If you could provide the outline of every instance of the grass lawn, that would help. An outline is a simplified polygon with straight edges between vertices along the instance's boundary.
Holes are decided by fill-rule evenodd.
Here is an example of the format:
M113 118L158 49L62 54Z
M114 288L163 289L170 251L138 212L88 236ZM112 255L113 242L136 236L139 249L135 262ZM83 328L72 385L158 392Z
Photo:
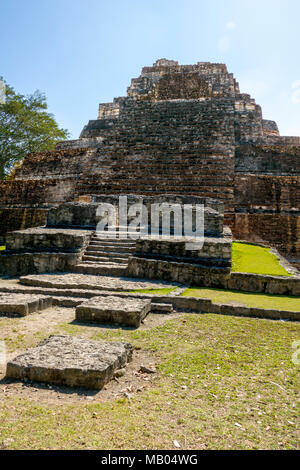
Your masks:
M173 288L169 288L151 289L140 289L131 291L127 291L127 292L134 293L141 293L157 295L167 295L174 291L174 290L178 288L171 287Z
M269 249L254 245L233 242L232 267L232 272L244 272L257 274L261 274L283 276L291 276L291 274L287 272L285 268L280 265L276 256L271 253Z
M296 429L298 414L296 408L298 383L297 374L299 367L292 363L292 343L300 337L300 324L293 323L214 315L198 315L188 314L174 317L157 326L148 329L144 326L138 330L110 329L72 324L63 320L63 312L51 331L38 328L37 337L20 338L14 347L21 348L36 344L42 337L54 333L78 335L97 340L107 340L128 341L152 355L157 366L158 374L151 377L142 390L132 390L130 400L124 397L101 398L101 391L94 402L83 401L72 403L69 396L54 403L41 400L37 389L29 399L26 395L27 385L17 393L8 392L7 386L0 383L0 447L3 440L9 440L8 449L171 449L176 439L183 449L299 449L299 436ZM32 321L39 321L40 316L34 314L23 319L0 319L0 339L5 339L23 333Z
M211 299L214 303L224 303L228 304L233 303L238 303L248 307L254 307L268 309L274 309L300 312L300 297L284 296L263 294L239 292L239 291L224 290L220 289L195 287L196 288L189 288L184 291L183 296L205 298Z

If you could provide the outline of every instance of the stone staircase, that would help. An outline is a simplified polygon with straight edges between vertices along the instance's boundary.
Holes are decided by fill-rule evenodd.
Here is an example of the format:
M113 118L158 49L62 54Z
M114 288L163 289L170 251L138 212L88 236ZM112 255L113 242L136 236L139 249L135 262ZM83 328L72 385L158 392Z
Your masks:
M102 237L101 234L95 234L92 238L84 254L80 263L73 267L73 272L87 274L105 275L116 276L125 275L128 267L128 258L134 253L136 244L134 240L129 239L111 238Z

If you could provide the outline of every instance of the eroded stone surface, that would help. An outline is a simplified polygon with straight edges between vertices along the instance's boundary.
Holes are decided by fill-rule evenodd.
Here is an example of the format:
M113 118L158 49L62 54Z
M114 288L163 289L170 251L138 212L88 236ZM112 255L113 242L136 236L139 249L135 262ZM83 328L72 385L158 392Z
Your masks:
M157 289L175 286L178 284L159 281L151 281L140 279L122 278L72 273L67 273L65 274L50 274L30 275L21 277L20 280L22 284L33 286L56 288L60 288L64 289L68 288L96 290L127 291L129 290L148 289Z
M115 324L139 327L142 321L151 310L151 300L131 298L126 299L114 296L103 297L102 295L88 300L76 308L76 320L80 322L89 322Z
M154 304L152 301L151 306L151 312L154 313L164 313L169 314L173 312L173 306L170 302L170 304L159 303L155 302Z
M53 298L49 296L39 295L24 294L16 293L0 293L0 315L23 316L42 310L52 307Z
M111 380L115 371L123 367L132 359L133 349L132 345L128 343L115 342L113 343L87 340L83 338L70 336L54 335L41 342L37 347L30 349L7 364L6 376L10 378L21 379L28 379L34 381L52 383L77 387L83 387L89 389L101 389L105 384Z

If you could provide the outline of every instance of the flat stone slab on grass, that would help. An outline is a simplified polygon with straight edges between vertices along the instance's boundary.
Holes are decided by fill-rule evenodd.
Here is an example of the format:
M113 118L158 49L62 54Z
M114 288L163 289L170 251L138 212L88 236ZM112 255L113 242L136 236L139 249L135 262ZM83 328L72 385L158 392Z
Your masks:
M171 304L166 304L160 303L154 302L156 303L151 303L151 313L172 314L170 313L173 313L173 305Z
M124 368L128 362L132 360L133 349L132 345L128 343L114 342L107 342L93 341L78 337L58 335L54 335L42 341L37 347L31 349L7 363L6 377L23 380L28 379L32 381L51 383L76 387L83 387L89 389L102 389L104 385L112 379L114 373L117 369Z
M76 309L76 319L78 322L91 323L114 324L138 327L140 326L141 322L151 310L151 300L131 298L122 298L115 296L99 296L88 300L80 305Z
M39 295L11 293L0 293L0 315L5 315L18 316L22 317L32 313L46 309L52 307L53 299L49 296Z
M153 281L138 279L118 277L101 276L75 273L68 273L64 274L44 274L23 276L20 278L20 282L25 285L41 287L68 289L76 288L77 289L102 290L123 291L145 289L156 289L176 287L179 284L160 281Z

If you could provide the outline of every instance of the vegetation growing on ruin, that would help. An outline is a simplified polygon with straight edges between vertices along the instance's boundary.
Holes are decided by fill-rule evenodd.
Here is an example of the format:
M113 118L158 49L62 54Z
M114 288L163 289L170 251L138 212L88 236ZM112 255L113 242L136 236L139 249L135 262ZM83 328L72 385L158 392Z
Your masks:
M256 245L233 242L232 265L232 272L244 272L249 273L270 275L285 276L291 276L282 265L281 266L275 254L272 254L268 248L261 247Z
M156 327L136 330L99 328L75 325L63 320L64 314L61 310L59 323L46 322L40 328L38 337L33 336L29 345L29 335L15 345L21 350L36 343L51 333L68 332L96 340L127 341L152 354L158 373L147 377L142 388L138 391L134 385L128 396L111 394L105 400L101 394L93 396L92 401L71 391L55 401L55 391L46 389L36 394L28 384L10 391L5 384L1 384L0 417L1 421L0 440L10 449L173 449L175 439L183 449L296 449L298 445L297 424L297 367L292 361L292 345L299 337L299 324L293 323L213 315L181 315ZM1 339L23 332L25 324L29 325L41 316L34 315L15 321L0 318Z
M287 296L252 293L234 291L210 288L201 288L195 287L186 289L182 295L190 297L206 298L211 300L215 303L226 304L238 304L247 307L281 310L286 311L293 311L297 312L300 311L300 297Z

